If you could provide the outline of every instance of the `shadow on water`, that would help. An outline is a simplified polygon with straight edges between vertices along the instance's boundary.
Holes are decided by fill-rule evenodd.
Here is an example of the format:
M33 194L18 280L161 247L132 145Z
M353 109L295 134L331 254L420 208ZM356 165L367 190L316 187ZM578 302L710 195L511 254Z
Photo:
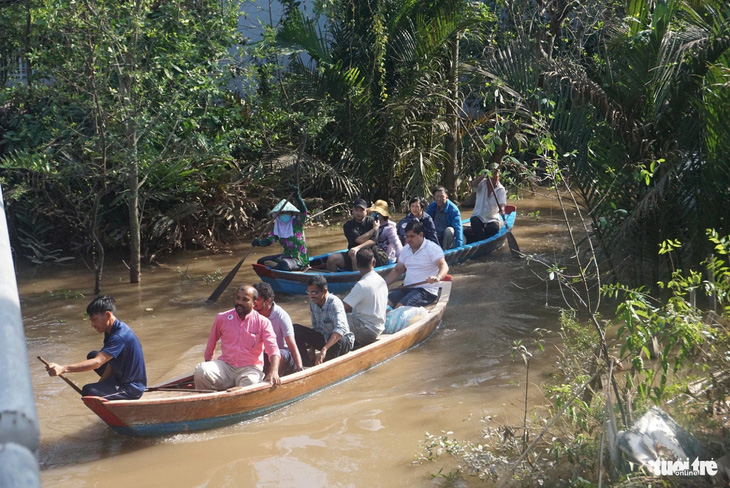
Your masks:
M127 453L152 447L164 441L159 439L133 438L124 437L116 434L105 424L99 421L94 423L75 432L68 432L50 441L42 441L40 447L39 465L42 471L69 465L82 464L122 455ZM67 417L65 421L72 420ZM70 457L69 453L74 453Z

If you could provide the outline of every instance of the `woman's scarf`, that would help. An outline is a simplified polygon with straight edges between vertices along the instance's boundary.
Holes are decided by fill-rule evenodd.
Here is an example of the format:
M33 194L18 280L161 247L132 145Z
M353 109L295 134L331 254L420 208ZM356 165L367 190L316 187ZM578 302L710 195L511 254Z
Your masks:
M293 219L296 217L292 217L287 223L280 222L282 221L277 217L275 220L275 224L273 234L277 236L281 239L285 239L290 237L294 235L293 228Z

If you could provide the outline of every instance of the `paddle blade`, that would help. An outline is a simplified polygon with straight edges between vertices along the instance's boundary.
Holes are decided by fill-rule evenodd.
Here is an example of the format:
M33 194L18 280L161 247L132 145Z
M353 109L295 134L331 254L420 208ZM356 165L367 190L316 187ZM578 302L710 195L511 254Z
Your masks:
M248 254L248 252L228 274L222 281L219 285L209 297L205 302L210 304L215 303L230 284L234 278L244 261Z
M502 219L507 230L506 235L507 240L510 251L513 258L521 258L522 254L515 238L512 233L512 229L508 225L505 215L501 215ZM506 213L510 213L516 211L516 207L510 205L506 207L510 210Z
M513 234L509 231L506 235L507 237L508 245L513 258L521 258L522 254L515 238Z

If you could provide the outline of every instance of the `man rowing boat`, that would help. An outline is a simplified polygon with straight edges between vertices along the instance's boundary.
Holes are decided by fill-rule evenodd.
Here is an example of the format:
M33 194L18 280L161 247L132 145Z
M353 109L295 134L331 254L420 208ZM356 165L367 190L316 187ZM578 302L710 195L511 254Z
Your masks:
M64 366L51 362L45 367L50 376L94 370L101 378L99 382L87 384L82 389L82 396L99 396L109 400L137 399L141 397L146 387L147 378L144 357L140 342L130 327L115 317L116 308L113 297L107 296L97 296L87 307L87 314L93 328L99 333L104 333L104 344L101 351L90 351L85 361Z

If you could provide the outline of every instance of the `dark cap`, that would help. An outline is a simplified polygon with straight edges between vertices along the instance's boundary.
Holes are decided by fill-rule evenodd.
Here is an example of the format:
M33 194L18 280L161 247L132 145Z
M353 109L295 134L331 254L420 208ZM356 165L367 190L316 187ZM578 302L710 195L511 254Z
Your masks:
M361 198L356 198L352 203L351 208L360 207L364 208L363 209L367 210L368 206L368 205L367 201Z

